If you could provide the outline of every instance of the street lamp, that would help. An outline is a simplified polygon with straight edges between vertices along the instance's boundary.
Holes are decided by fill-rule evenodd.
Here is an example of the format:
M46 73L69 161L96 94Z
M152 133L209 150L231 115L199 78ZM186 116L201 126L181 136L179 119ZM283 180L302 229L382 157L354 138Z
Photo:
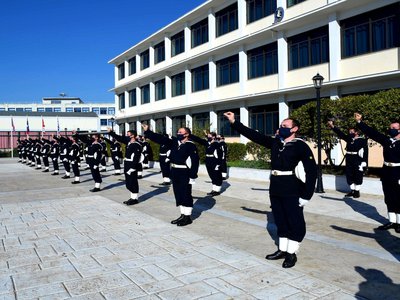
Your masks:
M317 139L318 155L317 160L318 158L317 175L317 180L316 193L324 193L323 186L322 178L321 159L321 110L320 91L324 79L325 78L318 73L312 78L316 91L317 109Z
M66 137L67 135L67 130L69 129L65 128L64 127L65 135Z
M114 131L114 125L115 119L116 118L112 117L110 119L112 127L112 131Z

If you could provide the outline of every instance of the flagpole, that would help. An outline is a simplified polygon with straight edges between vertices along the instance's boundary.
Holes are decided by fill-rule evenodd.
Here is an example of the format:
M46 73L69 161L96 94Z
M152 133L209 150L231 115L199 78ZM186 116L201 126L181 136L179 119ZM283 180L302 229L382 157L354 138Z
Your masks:
M11 139L10 143L11 149L11 158L15 157L13 155L13 129L14 131L13 125L14 127L12 116L11 119L12 123L11 134Z

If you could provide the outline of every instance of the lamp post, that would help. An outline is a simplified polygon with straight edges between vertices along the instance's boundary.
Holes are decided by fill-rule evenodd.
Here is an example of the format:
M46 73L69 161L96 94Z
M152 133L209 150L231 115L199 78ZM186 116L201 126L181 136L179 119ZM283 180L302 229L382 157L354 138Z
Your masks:
M324 78L318 72L312 79L316 90L316 94L317 106L316 105L317 113L317 141L318 153L317 160L318 158L317 175L317 184L315 192L318 193L324 193L323 186L322 178L321 157L321 147L322 149L321 142L321 110L320 91Z
M114 131L114 125L115 119L116 118L112 117L110 119L112 127L112 131Z

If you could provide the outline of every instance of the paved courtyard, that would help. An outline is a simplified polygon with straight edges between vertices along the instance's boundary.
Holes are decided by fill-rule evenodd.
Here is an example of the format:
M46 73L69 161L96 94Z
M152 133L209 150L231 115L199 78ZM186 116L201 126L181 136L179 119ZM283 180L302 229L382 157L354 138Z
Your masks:
M88 191L93 185L90 174L85 170L81 177L82 183L76 186L58 176L51 176L10 159L0 159L0 299L279 299L400 299L400 235L393 231L381 232L373 230L377 225L384 222L386 213L382 197L365 195L358 199L343 198L343 194L331 191L315 196L306 208L308 231L298 256L298 262L293 269L283 269L280 261L266 261L265 255L276 250L276 230L269 206L267 183L230 179L224 185L225 192L220 196L212 198L205 196L212 186L207 176L200 176L194 188L195 204L193 225L181 228L170 224L170 220L178 216L171 190L157 184L162 180L158 170L148 169L140 183L140 204L128 207L120 203L130 197L120 176L113 176L111 171L105 173L101 192L93 194Z

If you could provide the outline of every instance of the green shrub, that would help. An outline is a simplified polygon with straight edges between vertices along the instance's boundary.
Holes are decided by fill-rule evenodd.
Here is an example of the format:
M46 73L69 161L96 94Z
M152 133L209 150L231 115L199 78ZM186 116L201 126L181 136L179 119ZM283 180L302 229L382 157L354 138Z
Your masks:
M160 145L150 140L147 140L149 143L152 150L152 160L154 161L158 161L159 159L159 151Z
M265 162L269 162L270 160L271 154L271 150L256 143L252 142L248 142L246 145L246 150L248 154L253 155L251 156L255 159L253 160L259 160Z
M244 144L240 143L227 143L228 152L227 157L227 161L237 161L244 160L244 159L246 155L246 147Z

